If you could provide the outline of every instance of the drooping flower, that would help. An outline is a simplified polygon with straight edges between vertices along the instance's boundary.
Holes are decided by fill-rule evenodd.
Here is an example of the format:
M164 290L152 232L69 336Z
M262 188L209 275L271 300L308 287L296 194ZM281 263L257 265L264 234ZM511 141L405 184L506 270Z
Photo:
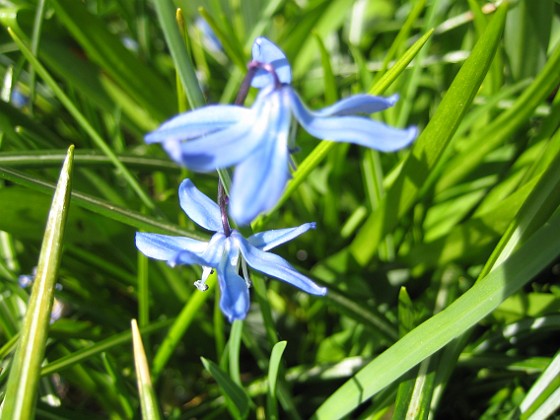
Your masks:
M310 294L317 295L325 295L328 290L315 284L312 280L295 270L285 259L268 251L290 240L315 227L315 223L307 223L295 228L265 231L245 238L236 230L231 230L222 217L223 214L219 206L195 187L191 180L185 179L179 187L179 198L181 207L190 219L205 229L215 232L208 243L190 238L138 232L136 236L136 247L148 257L167 261L170 266L198 264L204 267L202 278L194 284L201 290L206 290L205 282L212 269L216 269L221 293L220 306L229 321L245 318L250 306L249 289L250 283L248 279L239 275L239 270L244 262L255 270L290 284Z
M398 99L396 95L387 98L363 94L349 97L319 111L309 111L291 86L291 70L285 55L276 45L261 37L256 40L253 46L253 61L249 67L257 69L251 86L261 89L252 106L248 108L236 105L211 105L176 116L146 136L147 143L161 143L173 160L195 171L210 171L236 165L230 193L230 214L237 224L244 225L250 223L259 213L271 209L281 196L289 177L289 139L292 116L313 136L338 142L348 142L386 152L400 149L411 143L417 135L416 127L401 130L356 114L369 114L387 109L395 104Z

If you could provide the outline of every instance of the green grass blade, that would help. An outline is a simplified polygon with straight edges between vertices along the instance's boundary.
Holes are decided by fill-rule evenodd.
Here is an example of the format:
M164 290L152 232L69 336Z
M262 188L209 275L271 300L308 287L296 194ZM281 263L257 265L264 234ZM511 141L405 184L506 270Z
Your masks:
M384 236L394 229L400 219L410 208L418 197L419 192L453 136L478 90L489 68L502 35L508 4L503 2L486 31L476 44L468 60L464 63L431 120L414 144L410 153L404 163L396 180L387 191L385 198L376 211L370 215L351 245L351 253L360 264L365 264L372 258Z
M322 70L323 68L323 75L325 90L325 103L330 104L336 102L338 99L338 95L336 87L336 81L335 77L333 73L332 65L330 61L330 57L322 39L318 34L314 34L316 41L320 51Z
M282 356L287 345L287 341L282 341L275 344L272 350L269 363L268 376L267 412L268 418L271 419L278 419L277 397L276 392L278 376L281 366Z
M373 95L379 95L385 92L388 88L406 68L418 54L422 48L430 38L435 30L432 29L428 31L413 44L385 74L376 82L374 84L370 90L369 93Z
M549 365L533 385L519 406L522 420L530 419L546 418L556 410L560 404L560 399L558 395L560 387L560 351L554 357Z
M239 320L235 320L231 326L230 339L228 343L229 366L230 374L231 379L237 384L241 386L240 367L240 354L241 342L243 326L243 321Z
M556 234L560 228L560 214L558 211L553 217L513 254L489 274L474 284L471 288L448 307L423 323L377 357L330 396L317 410L314 418L339 418L349 413L360 404L392 383L409 370L470 328L498 307L501 302L528 282L558 256L560 248L560 236Z
M169 360L180 341L194 320L203 303L212 295L212 290L216 282L216 272L208 277L206 284L209 288L204 292L196 291L180 313L162 342L160 347L153 360L152 377L156 381Z
M206 103L196 76L194 65L186 49L185 43L177 25L175 10L172 2L165 0L155 0L154 4L161 27L178 73L181 80L191 108L198 108Z
M248 417L251 401L245 390L231 379L220 367L213 362L203 357L201 359L205 368L217 382L228 404L227 405L233 418L238 419L243 419Z
M150 372L139 329L135 319L131 320L131 327L135 365L137 380L137 384L140 398L142 417L147 420L150 419L160 419L160 415L156 395L155 395L150 376Z
M520 0L512 9L506 23L505 49L511 62L511 73L518 80L537 75L546 61L546 57L554 14L554 0L541 0L537 2L529 0Z
M38 263L37 272L20 336L20 341L16 350L11 368L4 401L3 419L29 419L34 417L35 407L38 391L41 364L45 350L54 295L56 281L62 253L64 229L69 207L74 147L70 146L67 157L63 165L48 218Z
M50 149L45 150L25 150L14 152L0 152L0 166L27 168L45 168L50 166L55 167L59 165L64 161L65 154L62 150ZM180 172L180 167L171 163L168 159L122 153L116 155L118 160L130 167L136 168L147 172L158 171L173 173L178 175ZM101 167L108 166L113 164L109 158L105 155L96 150L81 149L75 151L74 161L82 167L86 166L97 167Z

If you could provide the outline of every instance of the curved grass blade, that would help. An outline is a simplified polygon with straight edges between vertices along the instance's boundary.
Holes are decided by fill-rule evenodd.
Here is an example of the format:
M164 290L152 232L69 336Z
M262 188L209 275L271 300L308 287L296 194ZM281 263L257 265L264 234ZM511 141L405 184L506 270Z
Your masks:
M71 186L74 147L70 146L66 159L63 165L48 218L38 263L37 272L20 336L20 340L14 356L4 400L3 419L25 419L34 417L40 371L47 340L50 318L54 297L55 286L62 253L64 230L69 207Z
M152 386L149 368L141 337L136 320L132 319L131 322L131 326L134 356L137 379L137 383L140 399L142 415L143 419L160 419L160 415L157 402L157 399Z
M276 392L278 376L281 366L282 356L287 345L287 341L282 341L275 344L272 350L269 363L268 376L267 412L268 418L271 419L278 419L277 397Z
M370 215L350 246L352 254L359 263L364 265L373 257L382 239L393 230L399 221L415 202L422 187L453 136L478 90L489 68L502 35L507 9L507 3L502 3L485 33L476 44L470 56L461 68L429 123L413 145L411 152L406 159L396 180L387 191L386 196L375 212Z
M349 413L360 404L392 383L409 370L473 326L499 306L501 302L526 284L557 257L560 251L560 237L557 233L560 228L560 212L556 212L554 216L514 253L485 277L476 282L473 287L446 308L420 325L376 358L343 385L322 404L315 414L314 418L339 418Z
M213 362L203 357L200 357L205 368L217 382L226 400L228 408L233 418L238 419L243 419L248 417L251 401L245 390L231 379L220 367Z

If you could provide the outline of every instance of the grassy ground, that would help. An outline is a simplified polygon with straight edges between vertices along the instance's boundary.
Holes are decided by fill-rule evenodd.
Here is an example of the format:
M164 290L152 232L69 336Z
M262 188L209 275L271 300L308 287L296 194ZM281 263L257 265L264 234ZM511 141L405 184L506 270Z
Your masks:
M503 2L426 0L191 1L13 0L0 2L0 73L3 79L0 106L0 392L3 418L309 418L543 418L554 415L560 403L559 359L560 151L560 4L553 0ZM142 137L174 114L209 103L233 103L246 69L253 40L263 34L283 48L294 70L294 86L313 110L355 93L400 94L396 107L374 116L398 127L417 125L421 134L409 149L385 154L350 145L317 140L298 129L293 177L278 207L252 224L255 231L289 227L315 220L318 228L279 248L278 253L330 291L326 297L309 296L285 284L253 274L252 307L246 320L229 324L220 312L214 276L204 294L192 285L200 276L199 266L174 268L142 256L133 244L136 230L209 238L178 209L177 186L188 175L210 198L216 195L217 175L194 173L174 165L158 145L147 146Z

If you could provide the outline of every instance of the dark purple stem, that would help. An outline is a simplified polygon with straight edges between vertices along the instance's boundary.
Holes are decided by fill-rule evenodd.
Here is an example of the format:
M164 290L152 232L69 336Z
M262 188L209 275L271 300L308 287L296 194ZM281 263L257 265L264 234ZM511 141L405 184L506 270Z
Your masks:
M218 204L220 208L222 223L224 231L225 236L228 237L231 235L231 229L228 218L227 214L227 210L228 198L221 180L219 180L218 185Z
M279 79L277 74L273 66L269 63L264 63L256 61L251 61L248 65L248 71L242 83L234 104L237 105L243 105L248 93L252 80L259 69L262 69L270 73L274 80L275 86L278 87L282 84Z

